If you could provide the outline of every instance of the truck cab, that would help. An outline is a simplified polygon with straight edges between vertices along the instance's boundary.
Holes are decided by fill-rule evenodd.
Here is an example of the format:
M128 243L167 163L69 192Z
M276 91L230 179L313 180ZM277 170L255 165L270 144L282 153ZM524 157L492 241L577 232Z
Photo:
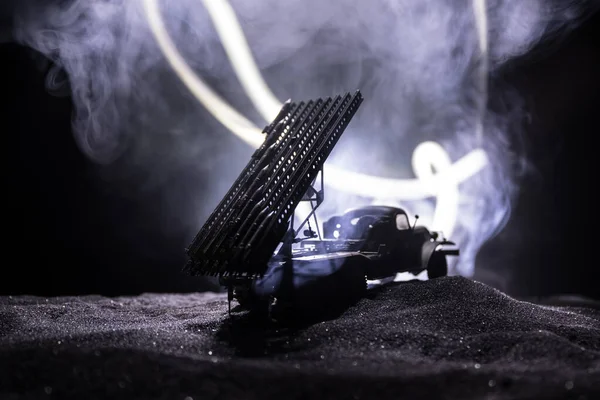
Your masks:
M453 242L446 241L439 232L430 232L427 228L410 223L409 218L405 210L397 207L383 206L366 206L346 211L343 215L330 217L323 225L324 236L325 240L344 240L359 241L361 245L356 249L364 253L378 253L374 268L369 269L368 278L375 279L391 276L398 272L407 272L418 273L426 269L430 278L447 275L446 255L458 255L458 250Z

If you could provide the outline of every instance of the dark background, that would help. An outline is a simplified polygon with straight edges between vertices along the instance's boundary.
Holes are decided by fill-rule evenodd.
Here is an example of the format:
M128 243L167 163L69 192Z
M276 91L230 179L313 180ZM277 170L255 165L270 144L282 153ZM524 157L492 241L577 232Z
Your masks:
M78 151L70 127L72 109L70 99L50 96L45 88L45 68L40 68L39 55L17 44L0 44L0 72L2 105L3 171L3 256L0 294L23 293L45 295L98 293L109 295L215 289L212 283L186 277L180 272L184 257L181 240L168 240L161 236L151 198L143 201L123 197L100 180L102 168L91 163ZM594 278L597 266L596 213L597 155L596 138L600 131L600 17L596 14L548 52L541 46L531 55L510 63L494 78L510 82L524 94L530 111L525 136L519 139L533 167L523 179L520 194L510 221L501 234L482 248L475 277L517 296L539 296L566 293L600 298L600 286Z

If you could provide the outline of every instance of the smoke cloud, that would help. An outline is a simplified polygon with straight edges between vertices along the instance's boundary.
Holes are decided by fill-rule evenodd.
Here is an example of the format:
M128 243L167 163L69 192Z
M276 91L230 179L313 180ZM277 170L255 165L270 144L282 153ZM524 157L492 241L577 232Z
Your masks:
M475 4L478 0L335 0L255 1L231 0L264 79L280 100L313 98L361 89L366 100L328 162L348 170L397 179L414 178L410 160L416 145L427 140L441 143L453 162L478 147L486 150L489 166L461 184L457 225L452 237L464 251L453 271L470 276L479 247L502 227L508 217L525 159L515 144L521 132L520 122L526 112L518 93L494 77L504 64L531 51L538 43L566 35L590 10L584 1L532 0L492 0L480 2L485 8L487 47L482 50ZM78 0L22 3L16 10L14 38L37 50L59 65L48 76L48 90L59 93L67 88L74 102L73 126L80 149L95 162L110 166L107 177L135 188L136 193L154 193L163 200L162 219L167 235L183 232L190 239L245 164L253 149L233 137L194 99L169 66L151 34L141 0ZM159 4L168 33L189 65L230 103L260 127L266 125L243 92L209 16L199 0L159 0ZM399 202L395 199L360 197L330 190L320 214L324 216L371 202L399 204L420 215L424 224L430 223L436 199Z

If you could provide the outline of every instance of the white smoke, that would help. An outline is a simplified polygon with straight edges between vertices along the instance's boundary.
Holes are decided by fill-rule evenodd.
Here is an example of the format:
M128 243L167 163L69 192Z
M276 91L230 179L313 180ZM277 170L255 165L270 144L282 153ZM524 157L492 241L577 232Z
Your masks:
M530 51L539 41L565 34L585 16L586 2L537 0L383 0L371 1L343 0L230 1L266 82L280 100L291 98L299 100L361 89L366 100L330 159L331 164L353 171L393 178L412 178L411 155L418 143L433 139L443 145L453 162L479 146L486 150L490 166L460 185L458 224L453 236L463 249L458 271L470 275L478 248L506 222L517 186L516 174L523 159L513 146L523 112L519 96L499 83L487 93L487 79L507 62ZM197 103L171 69L151 33L141 0L78 0L24 4L18 9L15 38L55 60L68 74L75 110L73 122L79 147L95 162L118 165L118 171L145 189L157 191L168 199L165 221L169 221L169 229L195 231L243 166L252 149L234 139ZM200 0L159 0L162 17L173 42L189 66L260 127L265 124L242 91L210 17ZM375 201L396 204L396 199L373 199L329 191L321 215ZM433 199L400 204L430 223L435 204ZM485 45L482 49L482 33L477 24L478 13L485 13ZM511 104L511 109L495 107L488 98ZM56 74L49 76L49 87L55 86ZM202 190L193 180L203 178Z

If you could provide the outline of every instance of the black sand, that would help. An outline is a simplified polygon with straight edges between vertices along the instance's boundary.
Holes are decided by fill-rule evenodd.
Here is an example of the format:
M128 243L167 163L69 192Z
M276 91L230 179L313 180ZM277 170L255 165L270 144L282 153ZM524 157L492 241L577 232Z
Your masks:
M225 296L218 294L175 295L145 295L129 298L78 297L46 299L35 297L0 297L0 399L59 398L87 399L106 398L141 399L294 399L298 398L453 399L600 399L600 311L589 308L541 306L515 300L485 285L462 278L454 277L422 282L414 281L382 289L345 311L339 318L292 330L265 331L251 325L239 313L231 326L226 322L227 308Z

